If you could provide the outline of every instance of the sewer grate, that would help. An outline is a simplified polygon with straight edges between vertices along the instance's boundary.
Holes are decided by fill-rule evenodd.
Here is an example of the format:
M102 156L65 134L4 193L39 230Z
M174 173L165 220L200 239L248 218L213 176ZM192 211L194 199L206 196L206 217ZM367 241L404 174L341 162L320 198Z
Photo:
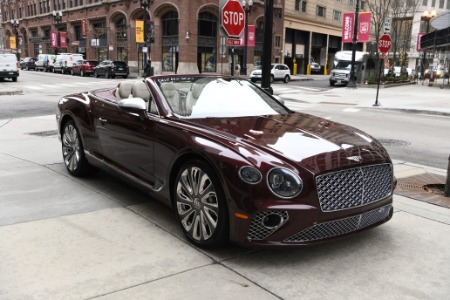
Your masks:
M396 189L395 188L395 193L406 197L425 202L430 203L444 207L450 208L450 197L445 197L429 188L431 186L439 186L445 182L445 178L444 176L428 173L421 174L404 178L399 178Z
M410 142L401 140L393 139L378 138L377 140L383 145L386 146L407 146L411 144Z
M56 130L51 130L47 131L44 131L28 133L30 135L42 137L47 137L54 136L58 135L58 131Z

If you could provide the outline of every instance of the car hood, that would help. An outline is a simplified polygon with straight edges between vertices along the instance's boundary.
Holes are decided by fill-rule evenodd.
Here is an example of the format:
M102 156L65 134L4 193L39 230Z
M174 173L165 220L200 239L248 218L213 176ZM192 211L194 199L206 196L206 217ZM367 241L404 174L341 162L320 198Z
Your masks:
M255 161L255 154L261 156L270 155L274 159L281 161L289 160L293 163L299 165L313 173L318 173L328 170L359 164L365 164L379 162L390 162L387 152L374 138L355 128L306 114L295 113L288 115L262 116L257 117L209 119L195 119L189 120L199 126L213 130L223 138L232 142L227 144L251 161Z

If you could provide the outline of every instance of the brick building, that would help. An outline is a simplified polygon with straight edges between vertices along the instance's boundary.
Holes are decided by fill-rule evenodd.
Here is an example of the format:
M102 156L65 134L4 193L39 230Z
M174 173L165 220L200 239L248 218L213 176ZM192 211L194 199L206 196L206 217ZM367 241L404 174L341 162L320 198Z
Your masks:
M10 37L17 34L20 57L36 56L40 53L60 53L65 52L82 53L86 59L103 59L126 60L132 70L142 69L144 61L143 43L136 43L136 20L144 19L144 10L141 6L142 1L132 0L0 0L0 7L2 12L1 23L5 30L4 43L6 48L10 48ZM150 43L150 55L155 74L172 73L191 73L206 72L229 73L232 56L237 64L242 64L243 47L221 47L223 33L220 25L219 0L144 0L149 3L147 19L152 20L154 42ZM249 47L247 61L248 73L253 69L253 65L261 60L263 39L264 19L264 0L254 0L252 9L249 15L248 24L255 27L256 43L254 47ZM283 14L284 0L274 0L273 45L272 62L281 62L283 58ZM56 31L58 37L62 36L65 42L52 46L51 37ZM12 20L18 20L18 25L13 26ZM224 50L226 55L220 55Z

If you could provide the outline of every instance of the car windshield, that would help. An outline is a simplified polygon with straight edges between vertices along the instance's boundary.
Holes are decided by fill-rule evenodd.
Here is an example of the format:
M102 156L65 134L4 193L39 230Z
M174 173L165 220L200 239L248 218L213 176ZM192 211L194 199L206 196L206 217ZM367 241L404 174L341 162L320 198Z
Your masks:
M339 61L335 68L335 69L350 70L351 68L351 61ZM359 62L355 62L355 66L361 63Z
M236 117L267 115L289 114L291 112L264 92L246 80L222 78L185 78L176 77L168 79L166 78L157 79L157 82L168 104L176 115L186 118L213 118Z
M122 61L114 61L114 63L113 61L114 65L119 66L126 66L126 63Z

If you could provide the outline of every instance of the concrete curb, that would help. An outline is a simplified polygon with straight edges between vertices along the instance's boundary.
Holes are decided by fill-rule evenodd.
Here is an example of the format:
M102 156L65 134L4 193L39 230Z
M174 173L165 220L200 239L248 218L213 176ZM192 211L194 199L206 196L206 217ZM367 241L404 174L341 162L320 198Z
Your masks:
M23 94L23 90L18 88L8 88L4 89L1 89L0 91L0 95L14 95Z

